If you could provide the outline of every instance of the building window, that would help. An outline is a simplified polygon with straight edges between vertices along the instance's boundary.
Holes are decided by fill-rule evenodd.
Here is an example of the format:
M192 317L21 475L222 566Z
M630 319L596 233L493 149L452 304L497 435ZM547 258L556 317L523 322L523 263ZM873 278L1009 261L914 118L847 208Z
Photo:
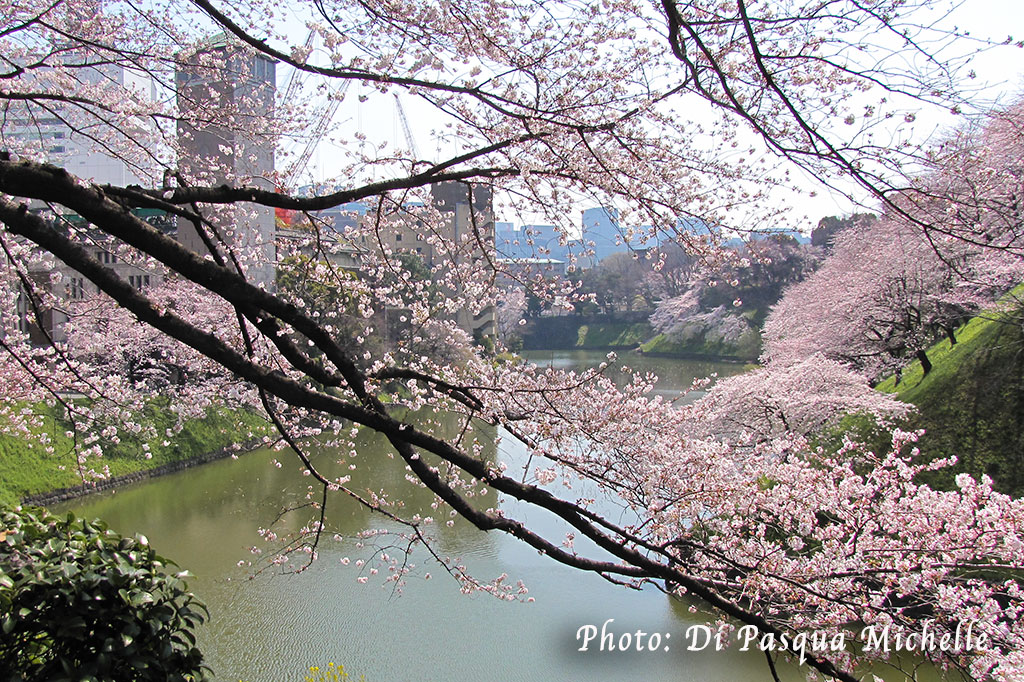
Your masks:
M396 242L401 242L403 238L403 236L401 233L397 233L395 239Z
M84 298L85 292L84 278L78 277L73 277L70 279L69 294L71 299L80 299Z
M18 330L23 333L29 333L28 310L28 298L23 289L18 295L16 304L17 324Z
M253 76L255 80L273 83L276 79L276 70L274 62L261 57L256 57L254 61Z
M134 288L141 291L141 290L150 286L150 275L129 275L129 284Z

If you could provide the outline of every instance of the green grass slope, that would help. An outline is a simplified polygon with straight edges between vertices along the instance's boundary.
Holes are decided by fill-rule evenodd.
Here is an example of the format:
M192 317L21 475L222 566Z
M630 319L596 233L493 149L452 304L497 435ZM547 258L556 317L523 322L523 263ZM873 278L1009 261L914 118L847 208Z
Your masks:
M746 361L756 361L760 354L760 332L753 326L736 342L726 342L719 339L709 339L703 333L686 340L673 340L662 334L658 334L647 321L596 320L575 316L535 318L530 320L523 331L523 350L627 350L638 349L644 353L661 356L692 358L723 358Z
M648 323L606 323L604 324L584 324L579 327L577 333L576 347L586 349L627 348L634 348L651 336L652 331Z
M719 339L709 340L702 334L685 341L674 341L664 334L658 334L640 346L640 350L645 354L687 357L706 357L727 358L752 362L757 361L761 351L760 333L755 329L750 329L735 342L726 342Z
M956 345L945 339L927 351L934 368L925 376L917 361L904 369L899 384L893 376L876 387L918 407L918 414L910 419L909 427L927 430L918 445L930 457L957 456L958 462L956 466L929 479L930 484L951 487L955 473L986 474L993 478L997 489L1016 496L1024 494L1024 334L1019 324L993 313L973 319L958 330Z
M646 321L629 321L609 319L589 319L577 316L561 316L536 318L531 319L522 330L523 346L524 350L569 350L580 349L595 350L618 349L633 349L652 336L654 332Z
M250 442L255 437L269 432L266 421L254 413L225 409L210 409L205 418L187 421L180 432L172 436L147 441L151 458L146 459L142 439L124 431L118 444L105 444L103 459L89 459L86 467L100 470L105 464L113 477L144 471L219 451L234 444ZM44 493L81 484L71 439L66 436L67 426L60 421L47 416L42 431L49 436L54 450L51 454L33 438L22 438L0 433L0 503L16 504L26 496ZM175 418L155 400L146 415L161 433L175 423Z

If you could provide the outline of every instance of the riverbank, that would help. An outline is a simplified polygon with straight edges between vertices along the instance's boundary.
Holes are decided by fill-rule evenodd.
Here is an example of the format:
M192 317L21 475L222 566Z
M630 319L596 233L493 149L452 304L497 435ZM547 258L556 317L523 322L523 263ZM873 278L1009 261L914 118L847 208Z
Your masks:
M214 452L200 454L181 460L123 475L81 484L74 486L26 496L21 501L23 505L47 506L72 500L94 493L115 488L124 485L139 482L177 472L224 458L253 450L261 444L261 438L237 446L233 445Z
M634 349L655 334L644 318L627 320L605 316L587 316L568 315L561 316L530 318L520 331L523 341L523 350L613 350Z
M720 340L708 340L702 335L686 341L673 341L663 334L659 334L639 346L637 350L641 354L658 357L711 360L749 364L758 362L761 350L760 333L752 328L749 333L745 334L736 342L727 342Z
M523 351L587 350L620 351L634 350L653 357L705 360L718 360L747 363L756 362L760 354L760 335L754 328L734 342L706 338L703 333L686 340L672 340L654 330L647 321L646 315L624 315L624 317L571 315L533 318L522 328Z
M644 655L600 656L580 651L573 637L580 626L613 618L622 631L672 632L671 642L708 617L656 590L633 591L555 562L510 535L481 532L460 516L422 527L441 549L477 576L512 575L511 582L522 579L529 592L513 603L483 594L465 596L422 547L415 549L400 597L383 575L370 573L374 557L397 542L408 528L370 511L357 500L340 493L329 495L327 529L316 549L318 560L309 570L294 572L306 562L304 554L249 581L257 562L275 546L260 529L272 529L284 542L317 518L305 495L312 482L295 459L262 449L233 461L223 460L106 494L86 496L70 506L80 517L101 518L123 535L144 534L160 554L171 558L194 575L188 585L208 606L212 617L199 633L199 645L217 680L301 680L311 662L344 661L346 670L359 670L370 681L423 678L460 682L538 676L550 682L619 682L640 676L651 682L680 682L680 671L694 671L691 678L715 682L754 679L765 669L761 652L690 652L683 646ZM349 486L359 491L387 491L391 500L403 500L402 514L437 518L434 493L407 480L404 460L395 456L387 439L369 429L360 429L354 458L347 447L310 446L309 454L328 476L353 476ZM668 400L691 387L695 378L739 372L740 366L663 360L630 355L627 365L660 376L656 389ZM465 436L488 462L504 461L510 470L532 470L529 449L490 428ZM599 351L543 353L542 364L579 372L598 366L607 353ZM563 537L562 521L548 513L530 516L531 527L550 537ZM456 439L464 423L454 416L435 425L440 436ZM779 668L783 682L797 682L805 676ZM479 500L482 505L498 505L492 493ZM614 503L594 511L615 513ZM507 646L509 633L514 631L516 646ZM613 380L628 378L620 372L608 373ZM279 469L270 462L275 458L286 460ZM282 509L296 510L281 518Z
M211 408L203 419L187 420L178 433L145 441L129 432L121 434L119 442L104 444L104 457L88 460L85 469L107 470L105 478L83 484L77 465L75 443L67 434L67 425L44 408L43 423L38 432L47 434L52 452L30 437L23 438L0 433L0 502L12 504L20 503L49 504L119 485L173 472L255 447L269 431L266 421L253 412L223 408ZM147 415L161 435L174 427L177 419L155 402Z

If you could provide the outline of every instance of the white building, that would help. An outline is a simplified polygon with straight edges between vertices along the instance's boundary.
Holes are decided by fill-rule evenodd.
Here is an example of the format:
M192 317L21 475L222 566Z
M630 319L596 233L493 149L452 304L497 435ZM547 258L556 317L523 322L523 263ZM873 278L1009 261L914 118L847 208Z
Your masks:
M114 128L82 107L48 101L45 106L32 102L4 102L0 130L0 148L34 159L60 165L73 175L89 182L119 186L148 184L141 169L145 167L148 133L140 119L128 121L125 128ZM116 94L123 101L133 100L143 106L156 100L157 91L153 79L147 74L127 69L118 64L79 65L86 60L80 55L70 55L61 69L35 71L36 85L41 91L73 89L78 93L100 97L107 93ZM36 343L46 343L48 336L58 341L63 340L62 326L67 319L66 314L45 304L41 292L45 289L69 303L98 291L77 272L59 262L49 270L41 264L29 274L35 292L21 291L17 299L15 314L18 328L31 334ZM90 236L95 257L139 290L162 282L162 270L137 261L124 251L118 252L98 232ZM170 227L166 216L156 211L138 211L140 216L165 231ZM77 216L71 213L53 216L72 228L85 231L90 228ZM50 207L39 204L32 209L49 213ZM60 274L51 278L52 269ZM36 319L38 309L42 324Z

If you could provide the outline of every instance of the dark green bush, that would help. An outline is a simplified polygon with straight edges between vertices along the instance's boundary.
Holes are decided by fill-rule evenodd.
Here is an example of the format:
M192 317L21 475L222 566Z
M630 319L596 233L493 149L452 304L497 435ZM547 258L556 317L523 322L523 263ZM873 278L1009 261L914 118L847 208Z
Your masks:
M193 630L205 620L206 608L188 591L181 575L166 573L168 562L153 551L144 537L124 538L97 521L84 521L69 514L64 520L40 510L0 507L0 679L16 681L95 680L99 681L200 680L206 676L200 651L196 648Z

